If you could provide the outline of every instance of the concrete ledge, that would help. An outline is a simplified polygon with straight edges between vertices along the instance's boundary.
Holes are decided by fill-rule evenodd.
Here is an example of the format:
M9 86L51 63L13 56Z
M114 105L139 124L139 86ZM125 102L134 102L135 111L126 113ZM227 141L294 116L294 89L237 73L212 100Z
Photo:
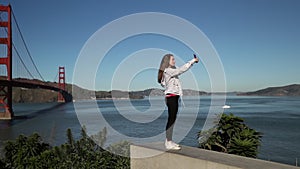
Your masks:
M164 143L161 142L157 143L153 143L142 145L130 145L131 169L300 169L300 168L293 166L272 162L256 159L250 158L229 154L216 152L197 148L194 147L182 146L182 149L177 151L167 151L164 147ZM146 157L144 158L138 158L140 157Z

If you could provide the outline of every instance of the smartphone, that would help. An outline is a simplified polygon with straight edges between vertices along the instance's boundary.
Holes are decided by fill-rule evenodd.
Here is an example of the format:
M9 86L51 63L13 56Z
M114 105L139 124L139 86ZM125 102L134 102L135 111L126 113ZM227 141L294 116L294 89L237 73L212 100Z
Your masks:
M197 58L196 54L193 54L195 59L196 58ZM198 63L198 61L195 62Z

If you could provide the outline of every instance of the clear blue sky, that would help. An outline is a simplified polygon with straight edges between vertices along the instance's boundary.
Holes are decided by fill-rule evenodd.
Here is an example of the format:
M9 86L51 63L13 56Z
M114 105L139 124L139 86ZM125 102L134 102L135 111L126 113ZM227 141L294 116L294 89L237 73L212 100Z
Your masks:
M225 70L228 91L251 91L270 86L277 86L300 83L300 0L211 0L207 1L195 0L191 1L163 0L89 0L85 1L79 0L28 0L24 1L18 0L0 0L2 4L11 3L15 14L32 55L41 73L46 80L53 81L59 65L65 66L67 70L67 82L72 82L72 73L76 59L83 45L93 33L106 24L123 16L139 12L160 12L172 14L188 20L204 32L211 41L219 54ZM131 90L153 87L160 87L156 82L156 71L152 70L144 73L141 77L137 77L133 82ZM96 85L98 90L111 90L109 84L105 83L105 79L111 77L113 67L97 75ZM198 83L200 84L200 90L209 90L209 83L202 65L193 68L194 72L199 71ZM145 44L137 37L131 41L129 48L131 52L148 47L160 47L158 43ZM139 38L148 38L155 42L166 37L149 36ZM170 45L179 45L170 40ZM134 42L138 43L138 47L134 46ZM185 56L186 61L191 56ZM183 88L189 88L188 84ZM163 48L168 46L160 46Z

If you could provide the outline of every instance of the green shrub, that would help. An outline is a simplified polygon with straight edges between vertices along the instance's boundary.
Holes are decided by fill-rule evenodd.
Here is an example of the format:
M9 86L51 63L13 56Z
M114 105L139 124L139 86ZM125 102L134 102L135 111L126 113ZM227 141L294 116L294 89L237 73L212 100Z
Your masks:
M199 147L202 148L222 152L239 155L249 157L257 157L258 151L258 147L260 146L261 142L262 133L256 131L250 128L245 124L243 119L232 114L227 115L223 113L219 122L214 128L207 131L200 131L198 134L199 143Z
M79 140L75 141L75 140L70 129L67 130L67 142L59 146L52 147L48 144L43 142L40 136L36 133L28 137L21 135L14 141L8 141L5 145L5 155L4 159L0 161L0 166L10 168L42 169L47 168L56 168L67 169L71 168L86 169L100 168L102 169L111 168L109 169L118 168L126 169L131 167L129 157L125 157L117 155L105 150L97 144L89 137L88 137L84 128L82 128L81 137ZM119 151L122 148L126 148L121 150L129 155L129 142L122 142L122 143L110 146L110 149ZM106 138L106 127L103 130L93 137L100 145L104 145Z

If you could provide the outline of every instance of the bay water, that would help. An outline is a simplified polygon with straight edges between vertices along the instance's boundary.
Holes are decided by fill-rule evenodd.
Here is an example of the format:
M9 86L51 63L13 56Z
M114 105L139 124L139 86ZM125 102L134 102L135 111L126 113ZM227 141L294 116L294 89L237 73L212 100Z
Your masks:
M147 138L164 132L168 115L163 97L155 97L150 103L149 98L133 100L130 100L130 106L126 100L120 100L114 101L110 100L82 101L76 102L76 109L74 107L74 103L21 103L13 105L15 114L18 118L12 121L0 121L0 147L3 148L5 141L16 138L20 134L30 135L34 132L39 133L45 141L53 145L58 145L66 142L66 132L67 128L71 129L75 138L80 138L81 125L75 110L77 109L86 111L86 116L91 116L91 120L94 115L93 113L101 111L103 116L115 130L125 135L132 137L136 137ZM300 162L300 97L276 97L254 96L227 96L226 101L226 105L230 105L231 109L225 109L223 113L230 113L243 118L248 126L258 131L263 133L262 144L259 150L258 158L260 159L295 165L297 158ZM205 122L211 103L211 96L200 96L200 101L192 97L188 97L184 98L184 105L186 108L179 112L179 115L188 121L192 119L192 127L182 140L180 140L180 144L194 147L198 146L197 134L202 128ZM118 111L127 112L128 117L138 115L135 113L144 113L144 116L149 116L149 120L156 115L154 111L159 111L163 110L156 119L151 122L145 123L133 122L123 117ZM108 143L113 142L114 138L109 138ZM193 105L200 105L198 111ZM98 108L93 107L95 101ZM196 112L196 119L192 114ZM132 107L137 110L132 112ZM114 104L118 102L118 107ZM155 140L159 142L165 140ZM90 123L94 123L92 119ZM174 134L176 137L176 130Z

